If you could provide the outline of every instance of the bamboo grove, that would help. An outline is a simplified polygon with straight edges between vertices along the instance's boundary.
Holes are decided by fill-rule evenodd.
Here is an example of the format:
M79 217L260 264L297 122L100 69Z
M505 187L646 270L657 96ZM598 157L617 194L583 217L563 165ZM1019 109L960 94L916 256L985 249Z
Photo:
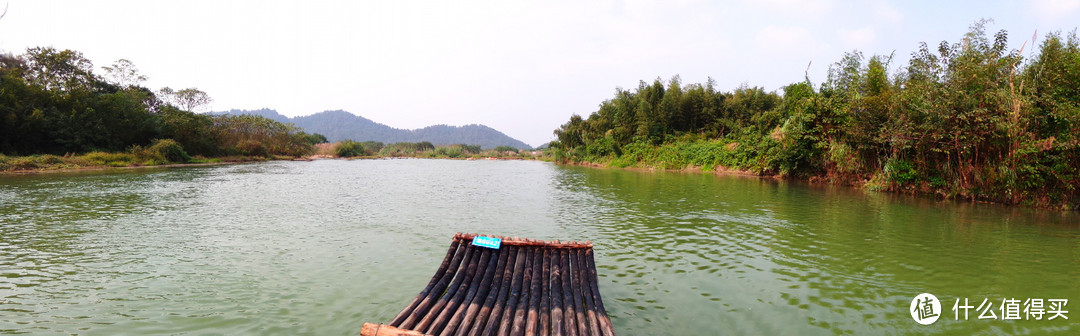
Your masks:
M1050 33L1033 46L1026 41L1020 50L1007 50L1008 33L1003 30L988 36L985 21L979 21L956 43L941 42L935 50L923 42L904 66L890 72L893 56L866 56L855 50L830 67L827 81L815 86L808 80L783 87L783 95L744 85L731 92L719 92L711 79L706 83L683 85L677 76L666 82L641 83L634 91L617 89L615 97L603 102L587 119L576 115L555 131L557 138L551 145L558 161L602 163L617 167L633 166L678 169L694 166L704 169L737 169L762 174L857 185L871 189L940 195L944 197L1076 209L1080 203L1080 45L1075 29L1070 34Z
M198 114L190 111L211 101L205 93L194 88L175 90L167 88L155 92L139 85L146 77L139 75L130 61L119 60L102 75L94 73L92 63L79 52L37 46L20 55L0 54L0 154L15 155L139 152L167 140L168 147L182 146L187 153L209 157L240 156L304 155L313 149L312 145L326 139L318 135L309 135L292 126L261 117Z

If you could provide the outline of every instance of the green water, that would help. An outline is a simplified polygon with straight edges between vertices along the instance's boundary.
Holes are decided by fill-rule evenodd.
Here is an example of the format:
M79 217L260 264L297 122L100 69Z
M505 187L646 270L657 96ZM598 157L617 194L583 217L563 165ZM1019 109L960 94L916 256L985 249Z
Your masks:
M601 291L617 332L623 335L758 334L1080 334L1080 219L1078 214L938 201L745 177L564 167L536 162L412 160L324 160L202 167L0 177L0 334L279 334L356 335L363 322L387 322L424 287L441 260L454 232L477 232L542 239L589 240L595 242ZM1000 301L1007 298L1069 299L1067 320L1001 320ZM944 309L938 322L925 327L914 322L907 309L915 294L935 293ZM957 298L967 298L974 307L989 298L998 319L980 319L973 308L967 320L955 320L951 307Z

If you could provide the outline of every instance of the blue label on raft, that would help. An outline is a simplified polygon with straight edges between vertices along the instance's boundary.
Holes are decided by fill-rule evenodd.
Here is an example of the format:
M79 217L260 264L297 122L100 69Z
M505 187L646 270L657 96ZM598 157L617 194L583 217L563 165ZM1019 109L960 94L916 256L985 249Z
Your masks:
M495 249L499 249L501 245L501 240L502 239L498 238L478 236L473 238L472 244L476 246L480 246Z

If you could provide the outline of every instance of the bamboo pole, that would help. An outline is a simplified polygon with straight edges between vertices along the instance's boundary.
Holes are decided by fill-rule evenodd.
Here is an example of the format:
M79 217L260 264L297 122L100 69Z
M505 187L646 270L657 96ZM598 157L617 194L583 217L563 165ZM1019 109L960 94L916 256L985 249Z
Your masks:
M486 288L490 285L491 279L494 275L499 260L500 250L491 250L491 255L485 265L484 272L476 272L481 279L478 285L470 286L467 295L455 314L450 320L445 328L440 332L440 336L448 336L453 335L459 327L466 329L469 327L469 322L465 320L471 307L479 305L475 303L478 297L482 298L486 296ZM474 278L473 284L477 283Z
M604 336L614 336L614 331L606 312L602 299L600 297L599 293L597 273L593 254L591 250L586 250L586 259L590 285L593 293L594 300L596 304L596 313L598 317L598 323Z
M513 263L508 263L499 288L498 298L491 310L491 314L488 318L487 324L483 330L482 335L495 335L499 326L502 321L503 311L506 304L511 287L511 283L513 279L513 272L519 257L523 252L514 246L514 256L512 257Z
M552 252L551 288L551 335L555 336L559 336L563 335L564 328L563 324L565 316L563 312L563 290L562 279L561 253L558 249Z
M462 336L469 334L472 329L477 325L484 325L485 319L494 299L491 295L491 284L500 282L502 274L501 270L507 262L510 253L506 249L501 249L499 253L499 257L497 262L494 266L489 268L490 275L486 275L473 302L470 304L466 314L462 321L462 325L458 329L455 335Z
M455 274L450 272L447 272L420 303L401 324L393 326L405 329L411 329L423 315L427 313L428 309L442 294ZM448 270L458 269L465 254L466 245L461 243L458 248Z
M470 336L487 335L486 330L487 325L492 323L497 317L498 312L496 308L499 304L501 297L504 293L500 293L503 287L502 283L509 279L509 275L506 270L509 263L516 258L517 248L506 247L506 262L501 261L497 269L496 277L491 284L492 288L489 289L487 298L476 318L469 333Z
M478 258L474 258L470 264L464 276L458 275L464 279L456 286L451 285L451 290L446 293L443 298L451 297L446 302L444 306L440 308L433 308L432 311L439 311L438 316L425 328L418 326L415 330L423 330L428 334L439 334L450 318L458 311L461 302L464 300L469 288L473 286L474 282L478 282L483 272L476 270L479 266L487 264L491 249L476 247L471 247L471 249L480 249ZM435 314L429 314L428 317L432 316ZM478 254L474 251L474 255ZM422 321L421 325L425 324Z
M573 299L573 291L570 274L572 273L569 261L569 250L560 250L560 254L559 258L563 268L563 271L561 275L563 286L563 303L564 325L565 331L568 336L577 336L576 315L574 311Z
M587 263L585 260L585 254L588 252L583 252L579 253L576 253L578 260L578 264L584 266L578 269L581 276L582 281L580 285L586 309L586 315L588 323L589 336L600 336L600 328L597 320L596 305L592 291L592 287L588 277Z
M542 272L542 266L544 255L542 248L537 248L534 254L533 262L531 266L532 270L529 287L529 298L527 307L525 331L525 336L535 336L537 333L536 329L539 316L538 313L540 297L545 293L541 291L541 279L545 279Z
M524 335L524 330L526 323L526 316L529 306L529 302L532 294L530 290L532 282L532 278L534 274L533 267L535 256L540 253L538 248L529 248L529 252L525 260L524 272L519 291L517 304L514 311L514 318L509 335L514 336L520 336Z
M524 248L518 254L514 269L514 275L510 287L509 296L502 315L502 320L497 330L497 336L507 336L514 322L521 292L521 287L524 280L524 270L534 248Z
M551 264L550 260L552 249L548 248L543 248L542 271L543 277L541 280L541 300L539 310L539 323L537 333L543 335L553 334L550 327L551 321L550 306L551 280Z
M578 257L581 253L581 249L574 249L569 251L569 260L572 264L571 281L571 286L573 293L573 302L576 326L578 331L578 335L587 335L587 322L584 310L585 310L583 298L581 270L585 267L579 261Z
M402 329L383 324L365 323L362 326L360 335L363 336L428 336L423 333L415 331Z
M589 241L583 242L559 242L558 240L552 241L533 240L514 237L506 237L491 235L465 234L458 234L455 237L467 242L471 242L475 237L480 236L497 238L501 239L501 244L505 245L522 246L537 246L557 248L592 248L593 244Z
M466 277L469 269L475 269L476 265L476 259L480 254L476 247L467 246L465 249L465 254L462 262L456 272L451 284L449 284L446 290L435 302L424 316L419 320L415 326L408 328L414 330L425 331L428 327L437 317L436 312L441 312L447 304L450 299L455 295L457 290Z
M455 253L462 240L459 236L455 236L441 264L426 287L422 290L419 295L388 324L393 325L398 325L406 319L406 318L412 311L431 291L448 269Z

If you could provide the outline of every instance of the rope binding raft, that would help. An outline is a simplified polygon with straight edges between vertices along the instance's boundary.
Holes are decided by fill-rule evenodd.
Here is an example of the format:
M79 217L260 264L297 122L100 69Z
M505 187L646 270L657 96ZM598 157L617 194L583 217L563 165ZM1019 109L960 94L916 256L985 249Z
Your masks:
M521 238L457 233L453 240L442 263L428 284L412 302L387 324L364 323L361 332L361 336L482 335L531 335L613 336L614 332L600 296L591 242L542 241Z

